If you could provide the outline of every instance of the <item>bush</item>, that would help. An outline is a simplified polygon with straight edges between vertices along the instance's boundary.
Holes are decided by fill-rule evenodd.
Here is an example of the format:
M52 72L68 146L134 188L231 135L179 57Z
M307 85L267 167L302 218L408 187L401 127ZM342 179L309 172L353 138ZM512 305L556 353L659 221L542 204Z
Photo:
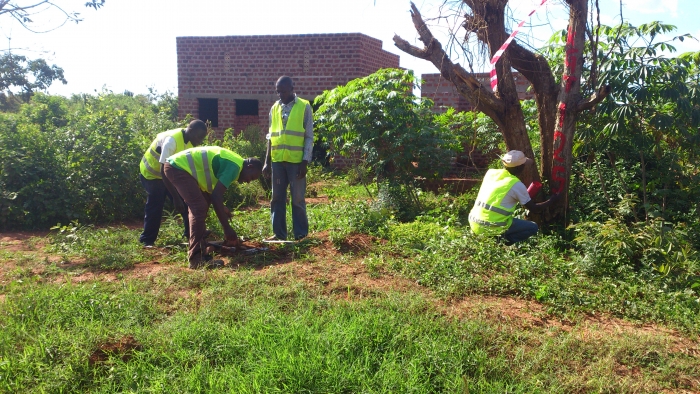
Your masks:
M0 230L46 228L57 223L80 220L83 224L136 218L142 215L144 199L136 197L144 195L138 179L138 164L145 150L157 133L177 127L171 119L171 105L161 106L152 103L143 96L131 96L103 92L95 96L83 95L68 98L35 94L30 102L21 106L18 114L0 114L0 156L4 158L0 177Z

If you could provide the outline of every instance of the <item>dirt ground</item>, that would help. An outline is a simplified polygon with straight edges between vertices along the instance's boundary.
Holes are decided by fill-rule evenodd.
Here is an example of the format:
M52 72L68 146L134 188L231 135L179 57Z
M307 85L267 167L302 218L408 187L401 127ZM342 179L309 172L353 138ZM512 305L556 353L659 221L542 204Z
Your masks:
M683 353L700 359L700 341L696 338L689 338L678 331L653 324L640 324L601 314L578 316L575 321L551 317L544 306L535 301L516 298L475 295L454 299L443 299L436 296L429 290L412 281L385 271L378 272L369 270L365 263L366 254L373 244L382 241L367 235L355 234L348 237L342 245L333 245L325 231L311 235L315 240L304 259L300 260L280 246L246 241L246 247L267 247L267 263L247 263L245 258L233 257L226 258L231 275L236 275L239 268L253 268L254 275L265 275L273 281L278 276L281 284L291 276L306 283L309 287L329 296L349 300L393 292L419 292L434 303L436 308L445 316L458 319L481 319L506 323L514 328L539 330L553 334L559 331L570 332L582 340L595 340L610 336L657 337L668 343L671 351ZM155 248L149 251L149 260L136 264L133 268L116 272L81 268L81 261L62 262L60 256L52 255L45 252L47 232L0 233L0 255L17 254L31 256L32 260L49 261L71 270L72 276L57 275L55 281L69 280L74 283L89 281L115 281L130 278L145 279L171 271L187 270L186 265L164 261L168 251ZM100 363L110 351L127 355L139 345L127 338L117 338L97 349L91 358L91 363ZM0 283L4 284L11 280L10 274L18 269L18 262L4 261L0 263ZM700 376L691 386L700 389ZM635 371L617 371L623 375L633 375ZM4 296L0 295L0 302L4 302ZM314 257L309 262L308 254ZM43 274L37 271L32 274Z

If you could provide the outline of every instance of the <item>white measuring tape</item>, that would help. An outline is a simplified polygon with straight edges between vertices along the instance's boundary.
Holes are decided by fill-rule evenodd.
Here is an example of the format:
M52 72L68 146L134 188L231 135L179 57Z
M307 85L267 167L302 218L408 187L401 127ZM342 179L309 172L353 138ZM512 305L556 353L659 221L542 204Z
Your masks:
M525 22L524 18L517 26L508 38L502 45L492 58L490 63L491 65L490 78L492 91L496 92L497 88L497 75L496 71L495 66L497 62L518 33L520 28L522 27ZM532 16L541 6L547 2L547 0L541 0L540 4L528 14L528 17Z

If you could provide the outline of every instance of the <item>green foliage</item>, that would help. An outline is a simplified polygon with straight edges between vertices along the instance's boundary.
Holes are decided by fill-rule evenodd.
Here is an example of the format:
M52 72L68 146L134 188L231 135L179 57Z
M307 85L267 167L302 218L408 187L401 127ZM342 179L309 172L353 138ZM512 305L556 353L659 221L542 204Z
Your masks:
M604 84L611 88L609 98L602 102L595 113L582 112L573 152L580 158L580 165L574 167L576 190L571 196L584 204L571 216L585 218L592 212L599 212L605 217L611 217L624 195L628 201L637 201L632 217L636 221L647 221L659 217L675 223L685 220L685 212L700 204L700 192L697 159L700 149L700 75L696 56L691 53L672 58L675 48L672 42L692 38L686 34L662 40L675 30L675 26L653 22L636 27L626 23L616 27L600 26L600 43L597 49L598 70L585 69L584 76L588 81L585 93L590 94ZM561 63L565 33L554 36L549 52L553 64Z
M580 249L582 262L590 275L616 277L620 271L632 269L645 273L657 279L663 278L665 285L674 290L695 289L700 285L700 259L696 251L688 241L688 236L682 228L660 220L656 220L648 224L641 222L627 225L613 218L603 223L585 222L574 226L577 235L573 243ZM696 292L700 296L700 288Z
M315 104L320 106L315 113L315 125L319 137L329 143L333 150L347 157L354 157L373 172L379 182L387 182L391 188L402 187L405 192L413 191L415 177L433 178L440 177L449 166L449 160L459 148L458 139L441 124L435 121L431 111L433 103L429 100L419 100L412 93L416 81L412 72L392 69L383 69L369 76L351 81L347 84L325 92L316 99Z
M58 222L69 222L76 219L84 223L91 223L129 219L140 216L143 209L143 199L133 197L144 195L138 179L138 164L145 150L157 133L178 126L171 119L172 104L153 103L143 95L134 97L103 92L95 96L83 95L66 98L37 94L15 114L0 114L0 155L4 160L0 178L0 230L23 228L46 228Z
M501 135L492 119L482 113L478 113L469 111L456 112L454 108L449 108L443 113L435 116L435 121L440 125L451 132L459 141L462 151L466 153L472 166L479 167L471 157L471 153L475 151L484 154L500 150L504 150L505 146Z

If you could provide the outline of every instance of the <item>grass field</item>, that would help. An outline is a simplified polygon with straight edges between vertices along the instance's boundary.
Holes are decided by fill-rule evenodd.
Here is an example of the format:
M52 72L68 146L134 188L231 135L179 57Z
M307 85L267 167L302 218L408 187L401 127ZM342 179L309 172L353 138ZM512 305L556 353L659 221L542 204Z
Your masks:
M361 188L320 184L310 188L316 196L308 201L312 235L298 244L275 246L263 254L227 258L227 268L213 271L187 269L179 226L174 217L166 218L157 247L149 250L138 247L139 225L98 227L68 225L49 233L0 233L0 392L26 392L293 393L455 393L700 392L700 318L696 296L664 287L663 283L643 273L621 271L614 277L594 274L575 252L563 252L556 237L543 235L523 245L508 247L471 237L459 214L468 205L457 197L435 204L431 213L405 224L370 208ZM258 239L269 232L269 211L262 204L235 213L234 223L241 236ZM219 228L211 215L211 228Z

